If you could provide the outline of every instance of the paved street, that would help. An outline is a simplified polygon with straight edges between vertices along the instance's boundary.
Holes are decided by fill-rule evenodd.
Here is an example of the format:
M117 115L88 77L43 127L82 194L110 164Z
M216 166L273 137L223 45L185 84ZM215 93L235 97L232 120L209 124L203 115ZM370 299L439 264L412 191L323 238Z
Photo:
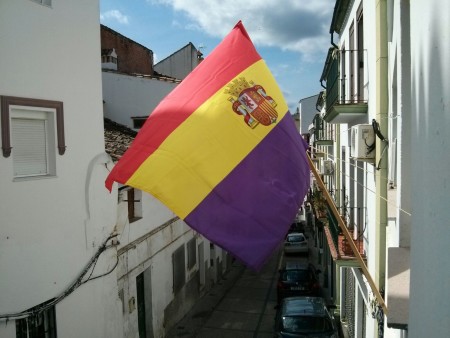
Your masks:
M269 338L273 338L273 327L275 314L277 271L285 258L281 250L271 258L261 271L257 273L247 269L238 263L234 263L230 270L224 275L224 279L214 286L211 291L199 300L189 313L166 337L171 338L181 337L186 338ZM309 261L306 256L288 256L286 260ZM310 237L310 260L314 254L315 250L311 248L312 238Z
M229 338L273 337L273 323L275 311L276 297L275 286L280 255L276 253L258 274L235 262L229 272L225 275L223 280L198 302L190 312L167 337Z

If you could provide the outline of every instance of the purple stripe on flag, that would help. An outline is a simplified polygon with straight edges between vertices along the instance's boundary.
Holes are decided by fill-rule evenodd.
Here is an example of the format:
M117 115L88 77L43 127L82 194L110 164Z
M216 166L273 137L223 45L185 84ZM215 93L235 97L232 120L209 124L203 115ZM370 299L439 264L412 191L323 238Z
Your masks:
M278 247L283 240L304 198L309 187L310 170L306 157L306 144L299 134L289 112L266 137L185 219L186 223L214 243L221 247L253 269L259 270Z

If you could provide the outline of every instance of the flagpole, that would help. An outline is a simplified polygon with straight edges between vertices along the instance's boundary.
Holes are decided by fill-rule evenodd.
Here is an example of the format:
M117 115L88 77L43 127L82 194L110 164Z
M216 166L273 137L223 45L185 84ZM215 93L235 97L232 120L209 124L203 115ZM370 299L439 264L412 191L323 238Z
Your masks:
M321 190L325 197L330 208L338 222L339 226L359 263L362 270L371 288L379 303L383 309L384 314L388 314L388 310L383 298L376 285L363 259L350 234L342 218L337 209L334 201L325 186L321 178L308 153L307 152L307 157L310 167Z

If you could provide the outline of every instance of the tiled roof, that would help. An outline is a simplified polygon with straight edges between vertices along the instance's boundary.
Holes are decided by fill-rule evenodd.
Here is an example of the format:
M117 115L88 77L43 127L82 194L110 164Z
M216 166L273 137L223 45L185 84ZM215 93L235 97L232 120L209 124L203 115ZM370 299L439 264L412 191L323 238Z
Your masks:
M102 69L102 72L106 72L119 74L132 76L140 78L152 79L171 82L176 83L181 83L181 80L170 76L161 74L155 71L154 70L153 75L146 74L130 73L121 72L116 70L106 69Z
M131 144L137 134L137 132L125 126L110 120L111 119L104 118L104 129L105 147L105 151L110 155L114 162L116 162L120 159Z

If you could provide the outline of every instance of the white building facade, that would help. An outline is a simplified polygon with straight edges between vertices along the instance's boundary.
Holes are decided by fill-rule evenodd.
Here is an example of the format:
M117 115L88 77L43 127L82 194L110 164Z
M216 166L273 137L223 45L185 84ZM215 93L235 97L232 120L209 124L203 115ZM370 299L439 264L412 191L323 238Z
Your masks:
M309 126L314 117L314 115L318 113L316 106L319 94L304 98L299 101L297 109L299 116L299 130L301 135L305 134L309 132Z
M227 259L226 253L212 244L194 231L151 195L128 187L122 187L119 192L118 215L117 229L119 234L118 258L119 262L117 269L118 293L123 305L122 311L124 320L123 337L163 337L187 312L199 297L203 296L221 277L227 267L225 263ZM134 218L130 217L131 198L134 200Z
M195 47L192 43L188 43L187 45L181 48L177 51L168 56L154 65L154 70L162 75L170 76L180 80L184 79L187 75L191 73L194 68L203 60L203 55L201 51Z
M99 60L99 16L98 3L94 1L42 1L21 0L0 2L0 21L2 60L0 64L0 76L2 151L0 158L1 239L0 272L0 337L26 337L30 334L52 337L122 337L121 307L114 270L118 250L112 236L117 216L114 212L117 196L106 191L104 181L108 172L106 167L110 161L104 150L101 81L101 72Z
M230 263L230 257L225 251L214 245L189 227L164 205L148 193L115 183L113 190L118 193L116 216L117 250L118 263L116 272L119 297L122 305L123 331L124 337L164 337L194 304L197 299L205 294L225 273ZM106 149L110 156L117 161L131 144L136 134L153 110L180 81L172 77L149 74L124 73L102 62L102 83ZM120 51L115 54L114 44L110 42L104 62L117 55L118 63L123 62L131 68L140 66L139 61L135 64L129 55L119 55ZM119 36L119 41L113 41L118 44L128 44L129 48L149 50L149 49L108 28L115 36Z
M450 234L448 222L450 211L448 206L447 169L450 159L445 155L450 132L450 69L448 61L450 57L450 23L447 16L450 11L450 3L436 0L427 1L422 0L410 2L400 1L401 6L410 6L410 16L405 18L410 20L410 35L402 38L409 39L411 54L410 81L411 109L411 138L404 142L411 140L410 150L411 186L411 263L410 296L408 324L408 337L446 337L450 331L448 300L450 296L445 281L450 280L450 264L446 250L450 242ZM408 73L403 75L408 80Z
M448 36L450 30L447 18L450 4L434 1L379 1L375 2L336 0L330 31L333 45L329 51L321 81L327 82L326 97L322 112L323 128L322 139L315 138L314 153L333 161L335 170L332 176L324 175L324 179L357 250L346 254L336 218L329 214L326 224L328 258L324 263L331 272L329 294L336 302L343 329L348 337L402 337L447 336L450 331L448 320L448 292L442 282L449 279L449 262L440 250L450 242L450 233L446 227L449 212L446 201L445 169L448 159L439 155L445 147L449 112L449 67L447 61L450 52ZM320 145L331 139L334 145L325 147Z
M148 194L115 185L110 194L103 184L114 163L105 151L103 107L118 105L111 92L102 93L99 9L97 1L18 0L0 3L0 21L2 60L0 64L1 136L0 171L0 228L2 235L0 239L0 338L37 336L56 337L162 337L187 311L198 297L220 278L226 269L229 256L196 233L164 206ZM144 103L144 92L162 96L169 92L177 83L137 78L130 80L106 72L102 75L120 83L113 88L107 84L105 88L128 97L125 105L115 108L132 112L133 102ZM134 97L125 87L124 82L137 92ZM79 51L75 63L71 58L75 50Z
M147 118L163 98L173 90L177 86L180 81L172 79L150 76L126 74L104 69L102 72L102 77L104 109L104 116L116 122L135 130L139 130Z

